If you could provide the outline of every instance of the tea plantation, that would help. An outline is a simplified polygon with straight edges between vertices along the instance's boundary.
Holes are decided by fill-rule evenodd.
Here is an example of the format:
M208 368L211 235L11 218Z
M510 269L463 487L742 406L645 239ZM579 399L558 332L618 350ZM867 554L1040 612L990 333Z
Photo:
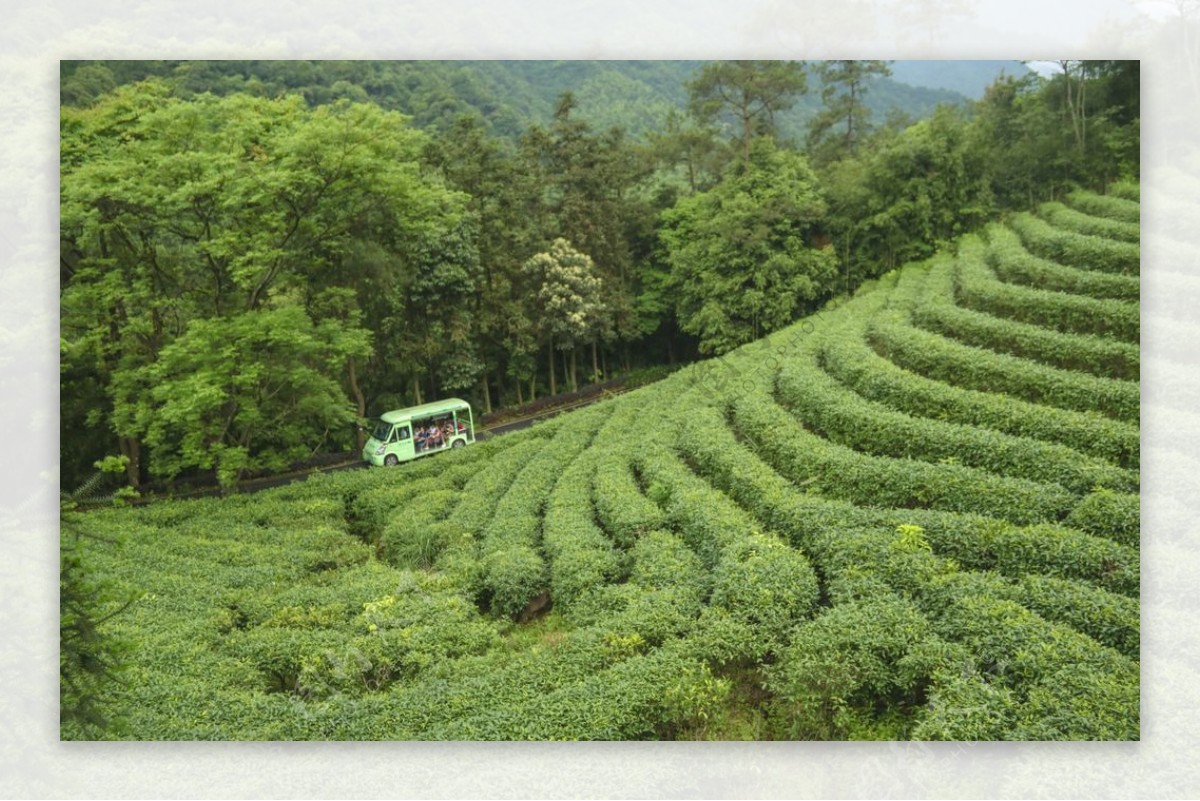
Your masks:
M1139 262L1137 186L1123 185L1107 196L1081 192L962 239L952 251L892 273L843 302L722 358L692 365L655 384L516 434L397 468L322 476L265 493L88 512L84 524L118 545L95 545L89 555L95 575L137 601L105 623L105 632L128 646L125 669L104 711L119 723L110 736L148 740L953 739L958 740L1139 739Z

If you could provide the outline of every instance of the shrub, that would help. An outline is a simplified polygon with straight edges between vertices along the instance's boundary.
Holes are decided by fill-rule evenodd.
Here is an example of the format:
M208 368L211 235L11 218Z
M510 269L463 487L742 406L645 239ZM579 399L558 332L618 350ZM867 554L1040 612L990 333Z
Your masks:
M1100 237L1113 240L1137 243L1140 239L1140 230L1139 219L1125 220L1112 217L1113 212L1120 214L1114 204L1120 199L1108 198L1091 194L1092 201L1082 200L1082 193L1076 192L1071 197L1072 207L1057 202L1044 204L1038 208L1038 215L1057 228L1082 234ZM1108 214L1096 214L1083 209L1088 206L1093 209L1110 212Z
M904 370L876 353L860 337L847 335L828 342L821 353L821 363L827 372L863 397L909 414L992 429L1010 434L1063 445L1127 468L1137 468L1140 457L1140 433L1136 426L1110 419L1093 412L1079 412L1041 405L1003 395L960 387Z
M1122 189L1115 186L1110 189L1111 194L1103 195L1081 190L1068 195L1067 202L1070 207L1092 216L1135 225L1140 223L1140 206L1137 188L1133 186L1132 198L1121 194Z
M797 359L783 367L778 377L778 397L806 426L832 441L868 454L950 464L961 464L1001 475L1047 483L1057 483L1080 494L1097 485L1136 490L1137 476L1060 445L1025 439L977 427L909 416L866 400L837 384L824 372Z
M1113 594L1069 580L1029 573L1015 585L1014 600L1048 620L1063 623L1116 650L1129 658L1137 660L1140 652L1140 615L1138 599Z
M772 537L759 535L744 538L727 546L713 575L714 585L710 602L714 607L726 609L735 618L754 628L772 650L784 641L786 634L795 623L810 613L815 605L819 594L817 577L805 556Z
M1082 500L1072 511L1066 522L1070 525L1099 536L1108 538L1128 546L1137 547L1140 541L1140 499L1138 495L1123 494L1103 489L1098 489Z
M1017 233L1027 248L1038 256L1070 266L1107 273L1126 275L1138 275L1140 267L1140 246L1136 243L1115 241L1110 239L1071 232L1058 229L1028 213L1019 213L1010 219L1009 224Z
M1045 290L1062 292L1102 299L1119 300L1136 303L1140 298L1140 281L1137 276L1103 273L1067 266L1035 255L1026 250L1017 234L1010 229L999 225L991 225L986 228L988 244L986 258L1001 280Z
M1118 354L1124 354L1116 364L1119 368L1132 356L1134 368L1131 377L1137 377L1136 345L1140 334L1140 311L1136 302L1094 298L1003 283L996 280L986 262L982 243L976 237L966 237L961 243L959 255L951 267L948 262L943 269L934 269L931 275L939 277L944 288L939 302L920 306L915 309L915 317L919 322L927 313L950 312L957 303L968 309L1011 320L1051 329L1061 333L1046 332L1037 339L1042 348L1054 353L1077 351L1084 355L1076 359L1085 364ZM1079 337L1068 337L1063 334L1096 335L1124 341L1119 343ZM1006 332L1006 327L1001 320L991 323L991 331ZM1086 358L1089 351L1100 350L1099 357ZM1026 332L1026 340L1037 336L1036 332ZM970 315L959 314L959 318L970 319Z
M886 594L866 600L842 602L798 629L776 664L766 669L766 686L773 696L769 705L769 718L774 736L785 739L905 739L914 718L924 703L924 690L936 670L945 666L955 652L933 638L928 622L910 603Z
M642 493L633 474L631 458L625 448L611 447L602 456L593 479L592 490L597 517L615 543L621 547L630 547L642 533L661 527L664 521L661 509Z
M811 492L868 506L937 509L988 514L1020 523L1051 521L1064 517L1072 503L1072 495L1061 487L1019 479L996 476L977 469L950 464L930 464L913 460L861 455L805 431L768 398L747 393L734 402L732 412L736 428L757 451L783 475Z
M1140 418L1140 389L1136 383L1086 375L1038 364L1031 361L949 341L943 337L879 318L868 329L868 340L876 352L902 367L925 376L971 389L1008 394L1031 402L1075 411L1096 412L1120 421L1136 424Z

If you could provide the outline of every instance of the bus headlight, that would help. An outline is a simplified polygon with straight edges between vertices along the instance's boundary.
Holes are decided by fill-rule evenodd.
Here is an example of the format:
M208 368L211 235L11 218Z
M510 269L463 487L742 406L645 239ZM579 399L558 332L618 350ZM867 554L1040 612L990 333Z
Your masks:
M381 445L375 451L375 455L383 455L385 451L385 446Z

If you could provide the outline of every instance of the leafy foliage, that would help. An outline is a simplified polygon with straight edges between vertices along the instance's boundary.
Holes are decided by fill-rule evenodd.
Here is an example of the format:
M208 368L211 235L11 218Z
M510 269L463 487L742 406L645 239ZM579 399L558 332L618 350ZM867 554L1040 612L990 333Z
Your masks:
M723 148L698 119L639 151L619 132L595 133L561 93L548 128L531 127L516 148L499 143L445 100L484 91L473 72L446 67L419 100L435 135L417 134L401 116L367 105L366 76L421 78L413 67L274 65L271 79L312 92L307 100L187 94L224 75L194 63L166 82L106 90L116 73L84 72L63 89L84 104L63 114L64 414L101 430L122 452L99 463L138 477L212 469L232 484L241 470L278 464L348 435L366 409L459 386L489 400L540 389L540 377L591 345L594 375L631 344L688 346L721 354L595 406L401 468L324 475L264 493L88 511L85 542L64 515L61 674L64 738L546 740L758 737L840 739L1136 739L1139 735L1139 432L1136 187L1118 153L1136 118L1126 69L1089 61L1044 86L999 84L972 118L949 109L902 131L893 121L814 170L789 146L761 137L718 171ZM762 104L742 132L764 132L798 86L796 66L742 65L725 85ZM1071 175L1097 181L1109 169L1126 176L1107 196L1065 189ZM1031 209L965 238L997 205L1019 200ZM1069 205L1033 203L1042 181ZM1104 91L1100 110L1076 93L1082 83ZM677 171L642 184L656 161ZM93 448L87 435L64 448Z
M733 168L714 189L681 200L665 217L663 236L672 270L670 285L676 297L676 310L682 329L698 335L702 352L718 355L789 323L806 302L816 299L835 271L833 255L814 241L814 234L826 210L814 176L801 156L775 148L768 140L757 140L745 169Z

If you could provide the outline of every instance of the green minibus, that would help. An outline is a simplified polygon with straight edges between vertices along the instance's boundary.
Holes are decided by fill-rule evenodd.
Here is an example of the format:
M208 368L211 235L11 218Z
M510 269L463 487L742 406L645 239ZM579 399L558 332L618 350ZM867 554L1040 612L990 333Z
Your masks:
M460 399L451 398L444 400L387 412L381 416L362 452L363 460L375 466L393 465L452 448L456 448L475 442L472 412L468 403Z

